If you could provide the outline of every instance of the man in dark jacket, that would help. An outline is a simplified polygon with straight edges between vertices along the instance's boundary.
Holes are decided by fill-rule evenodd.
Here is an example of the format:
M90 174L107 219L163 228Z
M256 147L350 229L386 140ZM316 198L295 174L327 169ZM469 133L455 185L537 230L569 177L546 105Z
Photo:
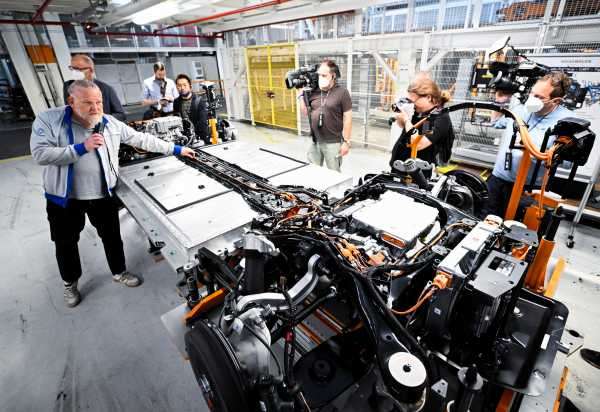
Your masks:
M176 78L176 86L179 96L174 101L174 114L186 119L190 120L194 127L196 137L202 140L208 145L210 142L208 131L208 118L207 107L205 99L192 93L191 79L186 74L179 74Z
M103 100L103 108L105 114L109 114L121 121L126 122L126 114L115 91L110 85L95 78L95 68L93 60L89 56L81 54L72 55L70 67L72 80L65 82L63 88L64 102L68 105L68 88L74 80L84 80L93 81L99 88L102 94Z

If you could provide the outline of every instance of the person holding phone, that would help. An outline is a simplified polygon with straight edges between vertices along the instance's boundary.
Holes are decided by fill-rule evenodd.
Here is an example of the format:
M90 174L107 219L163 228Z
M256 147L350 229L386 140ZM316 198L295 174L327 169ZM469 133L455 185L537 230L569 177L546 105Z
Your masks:
M127 271L121 236L117 202L114 193L119 171L118 166L118 151L121 142L151 152L179 155L194 158L196 154L192 149L161 140L150 134L138 132L111 116L103 113L103 101L100 89L94 82L86 80L76 80L69 87L68 105L47 110L39 114L33 123L30 146L33 159L45 168L43 175L43 185L47 202L46 207L51 239L54 243L59 272L64 283L64 300L67 307L74 307L82 300L77 285L82 272L78 249L79 234L84 228L86 214L100 236L114 281L130 287L138 286L141 282L139 277Z
M173 112L173 102L179 95L175 84L173 80L166 77L166 69L163 63L158 62L153 65L154 75L144 80L143 84L142 99L142 105L151 107L144 113L144 119L148 119L164 115L164 114Z

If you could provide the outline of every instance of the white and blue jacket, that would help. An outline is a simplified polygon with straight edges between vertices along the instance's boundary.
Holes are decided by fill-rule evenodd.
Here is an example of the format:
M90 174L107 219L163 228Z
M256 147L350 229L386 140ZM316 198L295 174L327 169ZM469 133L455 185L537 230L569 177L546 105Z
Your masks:
M72 129L72 110L69 105L47 110L39 114L33 123L30 144L31 153L34 160L39 164L45 166L43 173L43 185L46 198L59 206L66 207L73 182L73 163L87 152L83 143L75 144ZM121 142L150 152L179 155L183 147L159 139L150 134L138 132L110 115L104 115L102 119L105 126L103 133L105 144L96 149L103 172L108 194L112 196L112 189L116 186L118 175L118 153Z

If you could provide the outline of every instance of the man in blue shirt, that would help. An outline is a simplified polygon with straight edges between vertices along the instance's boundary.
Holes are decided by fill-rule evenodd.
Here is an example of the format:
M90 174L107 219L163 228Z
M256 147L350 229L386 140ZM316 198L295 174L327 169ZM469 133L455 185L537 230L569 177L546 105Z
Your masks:
M144 80L143 84L142 101L142 105L147 106L151 106L148 112L143 115L145 119L155 117L153 111L159 114L170 113L173 111L173 102L179 95L174 81L166 77L166 69L163 63L158 62L153 65L154 75Z
M560 120L573 115L571 111L562 106L561 103L571 82L567 75L561 72L551 72L537 81L533 87L526 102L512 109L514 113L526 122L532 142L539 148L542 143L546 130L553 127ZM503 217L507 207L523 154L521 149L509 149L510 142L513 134L513 120L509 118L500 144L493 171L487 182L489 194L488 201L484 209L485 214L491 214ZM540 168L536 176L536 185L541 185L543 174L543 168ZM526 183L531 180L534 168L530 167ZM547 143L547 149L553 144L554 139L552 136ZM510 167L506 168L506 160L508 156ZM519 135L517 135L517 143L519 143Z

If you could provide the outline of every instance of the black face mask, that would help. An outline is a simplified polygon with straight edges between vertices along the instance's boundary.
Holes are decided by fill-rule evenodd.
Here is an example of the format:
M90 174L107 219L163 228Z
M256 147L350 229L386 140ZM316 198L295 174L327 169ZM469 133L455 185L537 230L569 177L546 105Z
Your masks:
M184 98L189 98L191 95L192 94L191 91L188 92L184 94L182 93L179 95L182 96Z

